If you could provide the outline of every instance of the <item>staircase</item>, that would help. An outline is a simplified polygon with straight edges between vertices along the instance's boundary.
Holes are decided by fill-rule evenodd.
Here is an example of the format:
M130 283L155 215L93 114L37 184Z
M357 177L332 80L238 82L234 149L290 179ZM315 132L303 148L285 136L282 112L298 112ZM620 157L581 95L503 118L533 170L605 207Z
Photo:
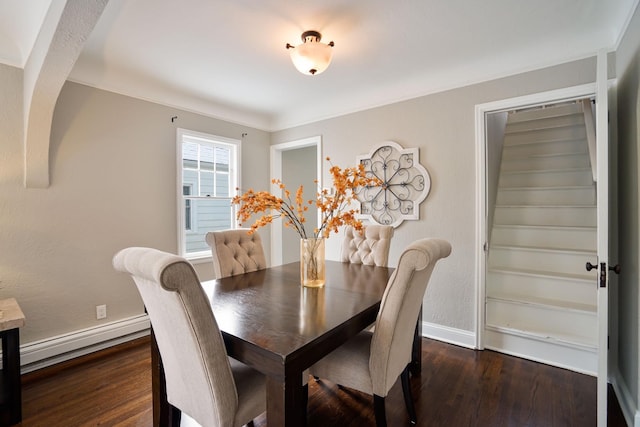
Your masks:
M485 346L499 351L593 375L597 370L597 289L594 275L585 270L586 261L596 262L596 191L590 164L582 103L572 103L539 109L510 113L507 120L489 251L486 284Z

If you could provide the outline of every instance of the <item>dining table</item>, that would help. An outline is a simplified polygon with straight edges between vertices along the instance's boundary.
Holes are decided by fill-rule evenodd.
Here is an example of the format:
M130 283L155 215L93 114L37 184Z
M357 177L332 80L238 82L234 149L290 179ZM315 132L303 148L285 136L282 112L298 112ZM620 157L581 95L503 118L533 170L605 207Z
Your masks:
M266 378L266 416L268 426L306 426L307 379L302 377L314 363L375 322L385 288L394 268L330 261L326 261L326 281L323 287L312 288L300 286L300 266L297 262L214 280L201 282L223 337L228 355L263 373ZM179 425L181 412L167 402L162 362L152 331L152 377L154 426L173 427ZM420 332L418 322L414 344L414 370L419 370Z

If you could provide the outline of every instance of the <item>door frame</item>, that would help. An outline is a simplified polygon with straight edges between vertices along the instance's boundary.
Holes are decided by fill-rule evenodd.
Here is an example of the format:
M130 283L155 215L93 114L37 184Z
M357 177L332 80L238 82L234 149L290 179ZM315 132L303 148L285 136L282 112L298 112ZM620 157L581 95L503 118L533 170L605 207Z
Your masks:
M487 179L488 173L486 161L487 151L487 137L486 118L488 114L528 107L532 107L596 96L596 82L587 84L495 101L476 105L475 110L476 164L476 213L475 264L476 280L475 333L476 337L475 344L476 349L484 349L485 308L486 288L486 266L488 253L485 249L489 239L487 219L488 215L487 196Z
M286 151L315 146L316 148L316 178L318 182L318 188L322 188L322 137L319 135L310 137L272 145L270 149L270 174L273 179L282 179L282 153ZM271 225L271 243L270 247L271 259L271 266L282 265L282 240L283 224L281 219L275 219ZM282 192L278 185L271 184L271 193L281 198ZM317 214L320 215L320 210Z

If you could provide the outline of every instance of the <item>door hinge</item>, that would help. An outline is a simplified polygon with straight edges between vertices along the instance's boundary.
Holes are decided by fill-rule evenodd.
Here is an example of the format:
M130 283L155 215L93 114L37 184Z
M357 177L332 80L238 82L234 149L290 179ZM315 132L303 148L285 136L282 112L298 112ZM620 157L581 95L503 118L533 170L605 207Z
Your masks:
M607 339L607 350L611 349L610 348L610 337L608 334Z
M483 250L484 252L488 252L488 243L486 242L484 242L483 246Z

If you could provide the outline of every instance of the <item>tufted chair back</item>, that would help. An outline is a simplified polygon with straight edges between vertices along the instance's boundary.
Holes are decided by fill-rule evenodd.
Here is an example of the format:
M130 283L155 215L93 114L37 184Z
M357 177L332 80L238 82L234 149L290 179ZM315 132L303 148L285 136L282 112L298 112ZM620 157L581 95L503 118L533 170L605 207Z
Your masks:
M231 426L244 425L264 411L266 398L263 375L243 367L244 377L251 388L236 380L237 376L232 363L239 364L228 359L223 339L208 299L192 266L183 258L151 248L132 247L121 250L113 257L113 264L116 270L128 273L132 276L148 312L165 370L166 380L167 400L175 407L186 413L204 427Z
M393 235L393 227L386 225L367 225L361 234L352 227L346 227L345 232L345 236L342 246L341 261L357 264L380 266L388 267L388 259L391 239Z
M213 258L214 273L216 279L254 271L266 268L266 260L262 244L261 239L258 233L248 234L249 229L231 229L233 230L215 231L206 234L206 242L211 247Z
M409 380L409 370L416 322L420 315L421 307L431 275L438 261L451 253L451 246L449 242L440 239L426 238L414 242L406 248L400 257L397 267L388 281L380 306L373 334L369 331L361 332L314 364L310 369L311 374L350 388L374 395L374 412L376 419L376 426L386 426L384 399L400 375L407 409L412 424L416 425L417 421Z

